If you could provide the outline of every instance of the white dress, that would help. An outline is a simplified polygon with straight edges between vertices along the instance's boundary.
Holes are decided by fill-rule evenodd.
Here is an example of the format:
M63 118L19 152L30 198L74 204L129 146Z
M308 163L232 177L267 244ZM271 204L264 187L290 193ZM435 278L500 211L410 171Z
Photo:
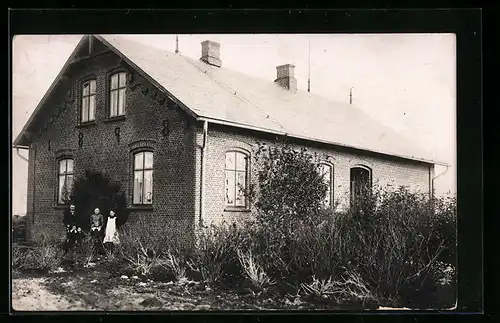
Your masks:
M111 242L116 244L119 243L118 234L117 230L116 229L116 217L111 218L109 216L106 226L105 232L105 236L103 242L104 243Z

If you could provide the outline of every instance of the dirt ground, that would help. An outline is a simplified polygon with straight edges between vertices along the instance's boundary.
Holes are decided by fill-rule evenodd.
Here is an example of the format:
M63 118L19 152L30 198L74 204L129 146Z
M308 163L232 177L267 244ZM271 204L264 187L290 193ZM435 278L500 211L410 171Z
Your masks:
M157 282L137 277L114 277L98 272L89 272L85 273L67 273L49 274L43 277L15 277L12 282L12 305L14 310L19 311L144 311L195 311L258 310L268 310L293 309L300 310L308 307L300 303L294 303L285 298L280 300L269 297L259 297L249 293L243 294L221 290L214 290L197 282L187 282L183 284L171 282Z
M89 308L82 302L59 294L55 294L49 291L44 285L46 278L20 278L12 280L12 308L17 311L69 311L88 310Z

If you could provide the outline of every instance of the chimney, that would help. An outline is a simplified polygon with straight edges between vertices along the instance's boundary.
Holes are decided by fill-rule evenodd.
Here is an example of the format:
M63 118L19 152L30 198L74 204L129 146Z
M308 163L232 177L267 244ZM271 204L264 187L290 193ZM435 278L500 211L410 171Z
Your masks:
M202 47L202 54L200 60L201 60L210 65L216 66L217 67L221 67L222 63L220 59L220 44L216 42L207 40L201 43Z
M293 92L297 91L297 81L294 76L294 70L295 66L291 64L284 64L286 65L277 66L277 79L274 81L276 82L283 87Z

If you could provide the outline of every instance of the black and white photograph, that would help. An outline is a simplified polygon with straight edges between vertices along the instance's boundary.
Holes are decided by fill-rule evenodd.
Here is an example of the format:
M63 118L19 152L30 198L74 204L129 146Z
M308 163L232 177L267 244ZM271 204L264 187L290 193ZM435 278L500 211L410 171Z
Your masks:
M454 310L457 305L457 142L456 138L457 82L456 34L448 33L421 33L215 34L60 34L16 35L12 42L12 233L11 245L12 307L14 311L223 311L406 310Z

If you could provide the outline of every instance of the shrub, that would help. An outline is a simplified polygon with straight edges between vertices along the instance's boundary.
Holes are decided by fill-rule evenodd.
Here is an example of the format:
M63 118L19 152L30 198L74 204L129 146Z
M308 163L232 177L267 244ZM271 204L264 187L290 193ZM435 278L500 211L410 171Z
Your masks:
M46 239L47 238L42 238L40 244L36 245L26 253L26 269L41 271L46 271L54 269L59 267L62 261L62 255L63 253L61 247L57 244Z
M26 248L21 247L17 246L13 246L12 248L11 255L11 261L12 269L17 271L25 269L26 265L26 260L27 252Z
M75 204L80 223L89 224L88 216L93 213L94 208L99 207L102 214L107 215L110 209L114 210L117 216L117 226L119 227L126 223L128 216L127 205L125 195L118 184L113 183L101 173L87 170L82 177L77 177L74 182L73 187L67 201ZM85 227L84 230L89 229Z
M13 215L12 220L12 242L15 243L24 242L26 239L26 216Z
M346 216L337 218L341 220L338 224L339 240L348 243L339 250L340 259L350 259L351 263L344 264L351 270L359 271L362 277L378 295L392 305L399 305L403 302L415 297L415 293L422 295L432 292L421 287L435 285L429 281L433 278L427 274L438 259L445 247L446 237L437 230L438 221L435 215L440 213L438 204L428 198L426 194L413 193L402 187L396 190L382 190L376 187L370 197L376 203L370 203L368 208L354 205ZM346 252L345 248L351 249Z
M75 247L75 251L78 261L82 266L87 267L91 264L97 253L95 242L94 238L89 234L84 234L81 240Z
M156 252L151 250L147 250L141 246L140 250L136 253L136 257L128 257L126 258L132 266L133 270L137 273L141 275L146 276L150 275L155 267L159 266L159 257Z
M186 281L186 265L184 260L182 256L177 253L172 252L171 250L167 250L163 255L160 261L160 266L162 266L171 272L174 276L177 281Z
M238 245L237 240L238 235L236 231L228 228L227 226L216 226L214 225L209 228L203 229L198 233L197 247L187 263L188 267L193 271L199 273L204 281L208 283L220 283L225 274L232 274L227 270L231 267L235 268L233 263L238 262L236 253L236 249Z
M245 275L255 289L259 292L266 292L268 288L276 283L269 277L261 266L257 262L256 258L252 255L251 251L246 254L238 249L237 252L239 261L244 271Z
M249 194L252 200L256 198L255 205L258 211L257 219L260 223L284 237L289 234L297 223L314 223L318 221L317 216L322 208L327 189L324 179L320 174L319 166L315 157L304 149L297 150L286 143L277 143L270 149L265 145L260 145L255 157L258 170L258 188L253 190Z

